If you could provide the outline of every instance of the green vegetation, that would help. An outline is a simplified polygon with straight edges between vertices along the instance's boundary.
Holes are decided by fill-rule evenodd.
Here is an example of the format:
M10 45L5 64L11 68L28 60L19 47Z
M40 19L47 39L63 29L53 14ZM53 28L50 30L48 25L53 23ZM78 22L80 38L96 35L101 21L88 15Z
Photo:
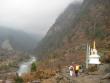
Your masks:
M15 80L15 83L24 83L23 79L21 77L17 76L14 80Z
M37 69L35 61L33 64L32 62L31 69L32 72L36 71L36 67Z

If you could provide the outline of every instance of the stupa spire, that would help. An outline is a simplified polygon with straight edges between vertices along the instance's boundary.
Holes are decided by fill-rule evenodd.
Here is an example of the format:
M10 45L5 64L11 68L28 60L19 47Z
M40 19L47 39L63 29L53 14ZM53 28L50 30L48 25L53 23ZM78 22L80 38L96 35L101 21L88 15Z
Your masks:
M96 44L94 39L93 45L93 49L96 49Z

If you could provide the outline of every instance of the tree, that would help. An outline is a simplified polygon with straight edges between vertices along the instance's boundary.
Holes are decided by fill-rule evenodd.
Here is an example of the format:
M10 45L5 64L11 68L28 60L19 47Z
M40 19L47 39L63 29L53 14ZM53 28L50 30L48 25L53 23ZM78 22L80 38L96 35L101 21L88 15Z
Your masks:
M32 73L33 72L36 71L36 63L34 63L36 62L32 63L31 68Z
M17 76L14 80L15 80L15 83L24 83L23 79L21 77Z

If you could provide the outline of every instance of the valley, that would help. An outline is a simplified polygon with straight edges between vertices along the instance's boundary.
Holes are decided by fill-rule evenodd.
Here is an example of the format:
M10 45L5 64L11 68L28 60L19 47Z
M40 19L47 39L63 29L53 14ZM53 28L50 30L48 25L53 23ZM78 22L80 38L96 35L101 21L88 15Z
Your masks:
M0 79L6 83L83 83L109 83L110 81L110 13L110 9L109 4L110 6L110 0L77 0L79 1L74 1L69 4L62 13L58 16L57 17L55 21L49 29L44 37L37 35L30 34L23 31L18 30L10 29L6 27L0 27ZM38 30L40 34L40 30L44 30L44 28L38 26L32 25L34 26L29 28L35 28L34 30ZM70 71L74 71L75 75L70 76ZM40 24L41 18L38 22L34 19L36 24ZM76 77L76 65L79 69ZM69 68L70 66L74 67L70 70ZM7 80L11 80L11 82L6 82ZM45 24L41 23L44 27ZM43 19L47 21L49 20L47 19ZM29 24L28 22L27 25Z

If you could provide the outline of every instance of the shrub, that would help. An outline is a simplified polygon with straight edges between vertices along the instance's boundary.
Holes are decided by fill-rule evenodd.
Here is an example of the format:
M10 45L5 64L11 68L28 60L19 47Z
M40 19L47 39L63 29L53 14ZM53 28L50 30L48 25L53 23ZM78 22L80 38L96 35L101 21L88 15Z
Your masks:
M15 80L15 83L24 83L23 79L22 78L17 76L14 80Z
M32 63L31 68L32 73L33 72L36 71L36 63Z
M88 70L89 72L93 72L97 71L97 66L95 65L90 65L89 69Z
M104 55L101 60L102 62L106 63L110 63L110 55Z

